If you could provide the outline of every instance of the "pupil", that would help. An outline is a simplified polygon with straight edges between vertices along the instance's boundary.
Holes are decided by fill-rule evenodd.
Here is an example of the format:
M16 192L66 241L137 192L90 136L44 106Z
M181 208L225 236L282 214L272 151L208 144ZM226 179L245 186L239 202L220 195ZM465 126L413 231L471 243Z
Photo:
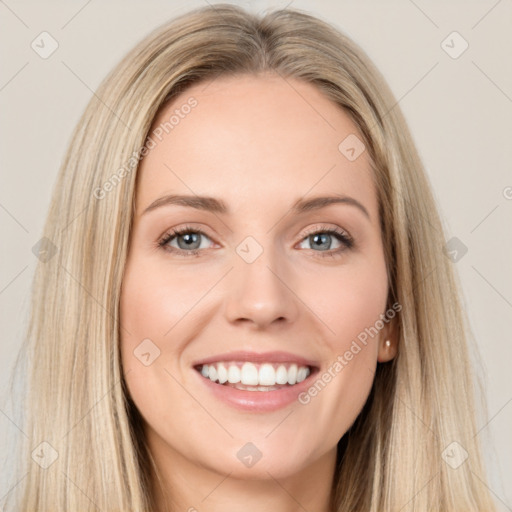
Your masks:
M319 240L324 240L322 241L324 242L320 241L320 245L322 245L326 248L328 249L330 244L328 242L328 237L331 235L323 234L315 234L317 235L313 235L313 236L315 243Z
M192 233L188 234L182 235L183 240L184 238L185 243L187 246L187 248L191 248L189 246L197 241L198 234L196 233ZM194 238L195 236L195 240Z

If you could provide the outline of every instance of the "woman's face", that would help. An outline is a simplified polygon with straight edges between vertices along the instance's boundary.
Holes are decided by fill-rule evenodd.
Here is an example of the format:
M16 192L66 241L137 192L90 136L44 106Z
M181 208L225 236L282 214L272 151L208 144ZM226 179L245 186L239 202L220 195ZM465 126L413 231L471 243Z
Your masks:
M150 150L141 163L136 194L136 209L121 297L121 347L123 368L128 390L144 420L149 444L158 461L183 461L220 473L249 478L285 477L334 457L337 443L360 413L371 388L377 362L391 359L394 349L384 345L389 324L381 321L385 314L388 285L376 196L367 155L354 122L311 84L272 75L221 77L187 89L160 113L152 128ZM344 199L338 202L314 200L321 197Z

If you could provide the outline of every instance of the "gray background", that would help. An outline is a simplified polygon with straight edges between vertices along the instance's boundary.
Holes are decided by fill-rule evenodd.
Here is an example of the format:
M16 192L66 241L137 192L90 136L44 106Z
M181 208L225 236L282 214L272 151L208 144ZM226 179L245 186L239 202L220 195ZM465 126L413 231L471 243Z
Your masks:
M486 386L489 418L479 420L479 434L491 477L490 485L501 510L512 510L512 387L510 383L512 295L512 250L511 231L512 209L512 67L512 1L470 1L314 1L235 2L255 12L288 5L305 10L337 26L362 46L386 77L406 117L432 183L449 240L455 236L468 250L455 264L461 279L467 308L478 347L473 357ZM0 0L0 42L2 50L0 73L1 147L0 229L2 239L0 285L1 342L0 347L0 441L0 459L8 460L0 475L0 500L17 482L11 480L8 448L23 435L15 412L16 396L9 396L5 390L26 323L30 284L36 262L31 248L38 242L58 169L75 124L100 81L133 45L165 20L207 3L203 1L119 1L49 2ZM46 30L60 45L53 54L44 60L30 46ZM464 42L452 34L456 30L470 46L455 59Z

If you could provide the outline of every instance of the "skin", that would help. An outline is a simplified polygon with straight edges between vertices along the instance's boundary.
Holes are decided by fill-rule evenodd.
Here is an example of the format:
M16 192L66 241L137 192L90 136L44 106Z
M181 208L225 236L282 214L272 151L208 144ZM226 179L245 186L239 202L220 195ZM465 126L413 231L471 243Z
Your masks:
M318 361L322 373L344 352L364 329L372 326L386 310L388 283L378 215L378 204L367 152L350 162L337 147L346 136L359 133L351 119L311 84L270 74L225 77L190 87L168 104L154 121L153 130L192 96L199 102L143 159L139 170L133 228L121 296L121 357L128 390L143 418L148 443L163 483L154 487L160 510L247 511L266 509L279 511L328 510L336 455L336 445L361 411L372 385L376 365L395 357L395 343L388 347L389 323L305 406L297 402L275 412L243 412L212 397L191 366L196 360L232 350L287 351ZM171 228L189 225L203 231L198 257L166 251L157 244ZM167 205L142 213L155 200L170 193L216 197L225 201L232 213L219 214L179 205ZM353 196L368 210L369 218L351 204L333 204L319 210L291 215L290 208L297 199L337 195ZM307 236L317 228L342 229L354 239L354 247L346 248L333 236L328 250ZM248 235L254 238L264 251L253 263L247 263L235 250ZM160 355L146 367L133 352L147 337L160 349ZM249 441L258 447L263 457L249 469L235 455ZM182 235L167 244L187 251ZM337 256L321 257L341 249Z

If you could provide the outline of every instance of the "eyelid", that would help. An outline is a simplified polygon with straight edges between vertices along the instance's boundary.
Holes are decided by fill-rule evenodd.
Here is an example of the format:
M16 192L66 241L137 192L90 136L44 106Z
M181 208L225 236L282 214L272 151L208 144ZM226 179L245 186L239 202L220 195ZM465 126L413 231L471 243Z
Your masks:
M307 230L302 236L301 241L306 237L319 232L336 232L341 235L345 236L350 242L355 243L353 238L348 231L338 226L330 226L321 224Z

